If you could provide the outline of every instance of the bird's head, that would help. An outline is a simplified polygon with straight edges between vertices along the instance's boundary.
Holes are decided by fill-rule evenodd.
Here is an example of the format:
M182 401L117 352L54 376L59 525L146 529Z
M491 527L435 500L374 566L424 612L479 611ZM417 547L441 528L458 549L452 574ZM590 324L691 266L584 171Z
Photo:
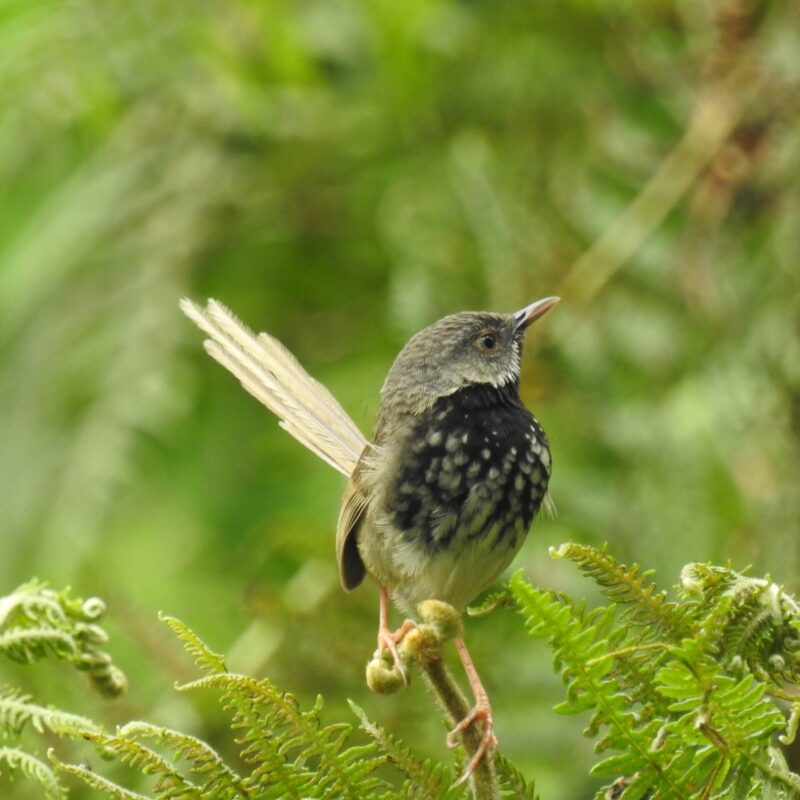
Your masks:
M514 313L462 312L445 317L412 337L395 360L382 389L382 399L396 407L402 407L413 413L420 413L429 408L441 397L450 395L467 386L481 383L499 388L519 380L523 336L528 326L554 306L560 298L548 297L537 301Z

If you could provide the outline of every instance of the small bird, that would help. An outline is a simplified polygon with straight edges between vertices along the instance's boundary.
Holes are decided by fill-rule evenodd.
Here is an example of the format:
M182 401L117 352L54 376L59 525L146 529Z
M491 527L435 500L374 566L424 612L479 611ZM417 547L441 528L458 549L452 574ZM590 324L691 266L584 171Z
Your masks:
M266 333L255 335L214 299L203 309L184 298L180 308L211 338L204 343L208 353L241 380L243 387L281 418L280 426L349 479L343 497L336 534L336 551L342 585L349 592L370 574L380 586L379 649L390 652L405 681L397 646L414 622L409 619L395 632L389 626L389 596L400 610L413 618L422 600L442 600L460 611L503 572L521 547L533 519L545 499L551 468L548 440L537 420L519 399L522 340L527 328L556 304L558 297L545 297L515 313L463 312L447 316L413 336L398 355L382 386L379 413L369 442L327 389L310 377L286 347ZM483 725L481 744L467 769L472 771L488 751L497 747L488 697L462 638L454 640L475 697L475 708L451 730L447 742L453 747L459 734L479 720Z

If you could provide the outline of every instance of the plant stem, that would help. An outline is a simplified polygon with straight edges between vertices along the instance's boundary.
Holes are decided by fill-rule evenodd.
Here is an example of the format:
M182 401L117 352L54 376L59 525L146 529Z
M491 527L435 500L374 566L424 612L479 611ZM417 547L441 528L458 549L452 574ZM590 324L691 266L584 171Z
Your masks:
M425 659L420 665L429 687L453 726L469 714L470 707L465 697L448 670L439 654L438 658ZM499 800L500 796L494 762L493 754L488 752L468 778L474 800ZM467 763L475 755L481 743L481 733L475 726L471 726L462 733L462 745L465 751Z

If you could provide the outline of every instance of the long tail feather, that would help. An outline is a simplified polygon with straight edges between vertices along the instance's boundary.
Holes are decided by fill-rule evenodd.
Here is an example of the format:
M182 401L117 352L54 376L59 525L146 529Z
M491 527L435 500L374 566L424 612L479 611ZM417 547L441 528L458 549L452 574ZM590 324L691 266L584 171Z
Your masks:
M185 297L180 303L181 310L210 338L203 343L208 353L239 380L244 388L280 418L280 425L311 451L347 477L351 475L368 441L330 392L306 372L294 356L276 339L264 333L256 335L244 325L223 304L211 299L203 309Z

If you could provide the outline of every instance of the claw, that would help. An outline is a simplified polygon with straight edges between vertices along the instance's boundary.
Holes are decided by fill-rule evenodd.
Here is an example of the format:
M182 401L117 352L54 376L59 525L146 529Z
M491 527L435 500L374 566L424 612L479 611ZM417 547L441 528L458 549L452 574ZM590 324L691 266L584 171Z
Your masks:
M499 745L493 730L493 723L490 706L486 703L479 703L471 710L469 714L456 725L448 734L446 740L448 747L453 748L458 745L458 738L465 731L477 722L483 722L483 733L479 747L468 764L464 772L455 784L457 786L463 784L479 765L487 753L495 751Z
M388 624L388 593L384 586L380 589L380 610L378 640L378 648L380 655L388 650L392 657L395 669L401 677L404 685L409 686L409 679L397 646L408 632L417 625L413 620L408 619L395 631L391 631Z
M395 668L402 678L404 685L409 686L409 679L397 646L409 630L417 625L411 620L406 620L400 628L396 631L392 631L387 628L383 628L379 629L378 638L378 649L382 655L387 649L392 657Z
M455 785L462 785L479 766L488 753L492 753L498 748L498 742L494 733L491 709L487 694L478 676L470 656L462 639L455 639L455 645L463 664L475 696L475 706L449 733L446 740L448 746L452 748L458 744L459 737L468 729L477 722L481 722L483 726L483 733L479 744L467 766Z

